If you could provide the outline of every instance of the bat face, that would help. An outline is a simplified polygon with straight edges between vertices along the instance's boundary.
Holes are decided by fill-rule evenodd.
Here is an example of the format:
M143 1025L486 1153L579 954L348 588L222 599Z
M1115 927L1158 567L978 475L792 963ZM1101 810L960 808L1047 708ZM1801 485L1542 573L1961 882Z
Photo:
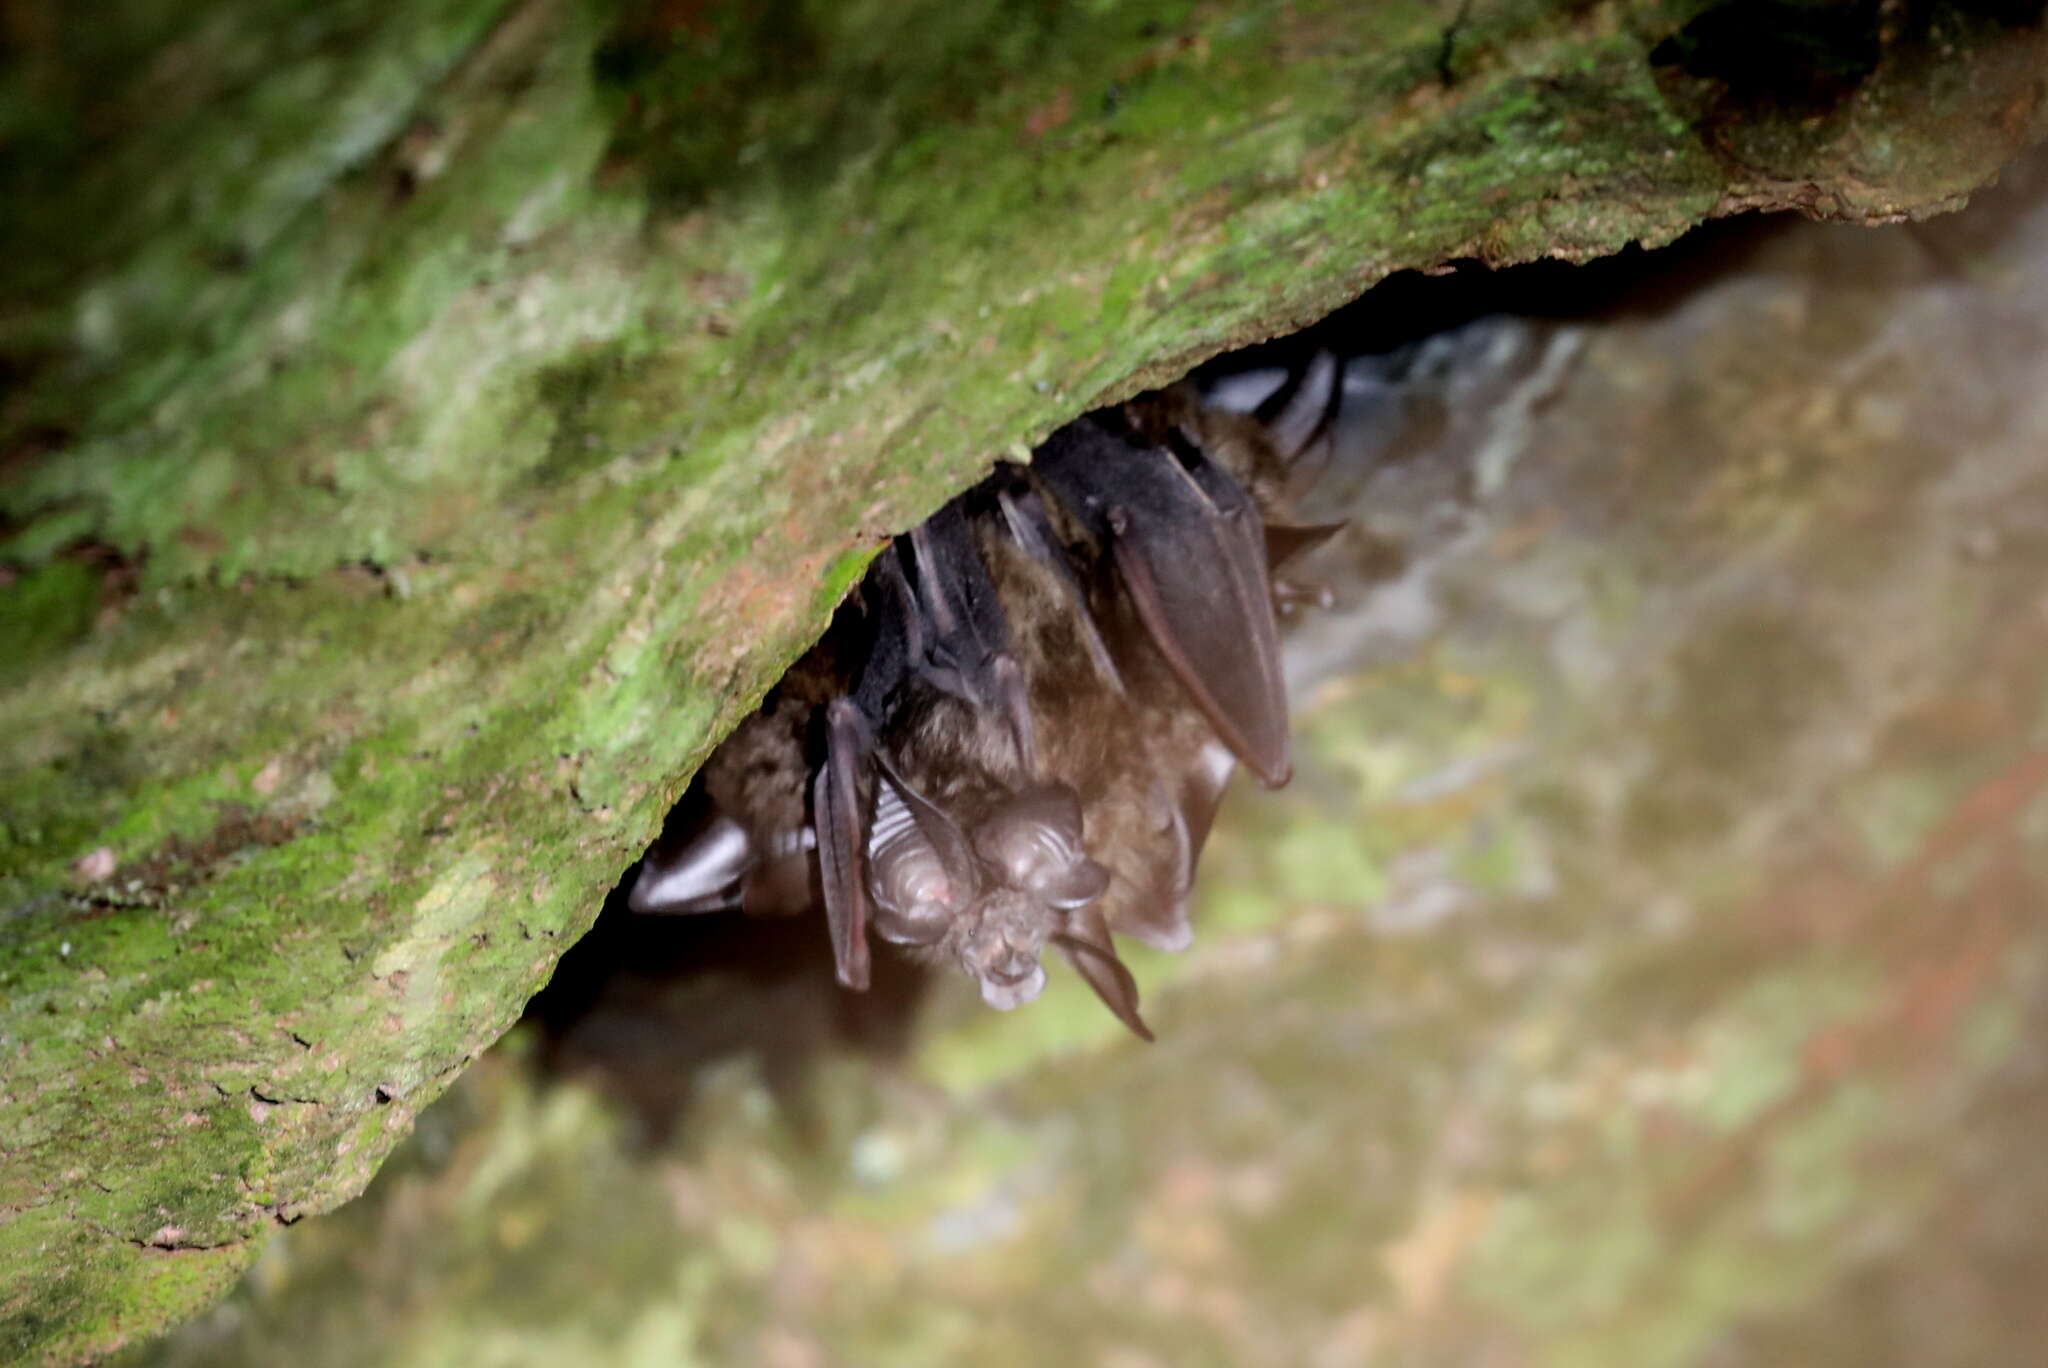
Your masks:
M953 960L974 979L986 1004L1005 1011L1035 999L1046 984L1041 958L1047 938L1064 930L1066 915L1097 900L1109 885L1110 871L1087 856L1082 844L1082 813L1077 795L1066 785L1041 786L1005 798L967 830L942 808L913 792L886 765L882 770L867 850L868 890L875 909L871 928L881 939Z
M825 639L709 760L670 824L681 832L650 847L628 901L636 912L823 912L841 984L867 987L871 937L966 972L987 1004L1005 1011L1037 998L1045 984L1044 950L1056 949L1126 1025L1148 1040L1134 981L1114 948L1117 933L1169 950L1189 943L1188 899L1203 840L1232 769L1241 762L1269 787L1286 782L1291 766L1277 642L1275 564L1336 530L1269 524L1329 422L1339 390L1335 361L1319 356L1249 416L1205 409L1189 390L1171 390L1069 423L1035 451L1031 467L1005 466L883 551Z

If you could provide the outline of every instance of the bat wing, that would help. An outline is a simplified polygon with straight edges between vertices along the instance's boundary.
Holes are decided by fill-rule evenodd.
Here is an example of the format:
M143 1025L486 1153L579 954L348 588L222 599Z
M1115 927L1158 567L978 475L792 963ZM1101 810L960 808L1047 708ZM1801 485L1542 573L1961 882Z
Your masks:
M867 941L868 903L864 866L869 823L863 811L859 776L869 750L866 721L852 701L843 697L828 704L826 718L826 756L814 779L812 808L821 888L834 953L837 978L845 987L864 992L870 983L870 955Z
M1152 792L1158 833L1165 847L1150 863L1146 885L1139 896L1120 903L1114 929L1154 949L1172 952L1184 950L1193 942L1190 901L1197 864L1223 794L1236 763L1230 751L1218 742L1209 742L1179 776L1163 776Z
M1148 635L1177 679L1231 751L1270 788L1284 784L1291 773L1286 706L1262 522L1244 487L1181 434L1170 447L1143 447L1098 424L1076 424L1072 435L1043 447L1035 469L1062 503L1108 544L1120 579Z
M909 538L916 576L916 613L908 634L914 668L941 690L1005 719L1026 770L1035 769L1035 740L1022 669L1009 651L1008 626L996 588L975 546L972 531L961 503L956 499L911 532Z
M724 813L713 813L690 835L679 841L658 840L645 854L627 900L632 912L647 914L688 914L735 909L742 905L748 878L759 862L752 842L744 828Z
M1182 776L1175 807L1175 821L1181 834L1180 893L1184 897L1192 885L1197 864L1234 767L1232 757L1224 748L1212 744L1205 747L1195 763Z
M1092 664L1115 693L1122 696L1126 689L1068 556L1058 548L1058 538L1038 494L1020 479L1015 488L1000 489L996 497L1009 535L1028 555L1049 569L1059 585Z
M886 717L893 696L929 653L925 615L905 570L898 544L893 542L878 553L860 589L860 599L868 623L861 662L849 697L862 718Z

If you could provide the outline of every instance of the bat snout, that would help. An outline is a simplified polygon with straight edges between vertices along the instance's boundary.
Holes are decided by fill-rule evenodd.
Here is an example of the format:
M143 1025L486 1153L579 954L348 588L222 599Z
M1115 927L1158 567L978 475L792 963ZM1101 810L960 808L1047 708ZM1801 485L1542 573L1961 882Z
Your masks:
M976 976L982 1000L990 1007L1006 1011L1034 1000L1041 994L1046 982L1046 976L1043 966L1034 960L1020 977L1011 977L991 970Z
M1004 1010L1035 999L1044 988L1045 974L1040 960L1045 938L1043 921L1017 915L1030 910L1013 904L1022 900L1003 899L995 906L986 906L973 932L958 946L958 956L963 968L976 982L986 1003Z

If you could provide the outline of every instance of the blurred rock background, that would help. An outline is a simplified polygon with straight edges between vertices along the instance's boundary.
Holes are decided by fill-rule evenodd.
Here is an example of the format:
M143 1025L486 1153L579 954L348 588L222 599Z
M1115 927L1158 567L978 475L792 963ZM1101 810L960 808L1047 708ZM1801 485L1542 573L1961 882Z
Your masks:
M605 921L529 1021L459 1080L357 1203L284 1231L229 1301L125 1364L927 1363L1992 1364L2038 1362L2048 1281L2048 983L2048 162L2035 155L1960 214L1884 229L1745 219L1595 266L1394 278L1293 346L1354 350L1346 433L1319 497L1355 525L1317 564L1339 603L1295 627L1299 776L1285 792L1236 792L1206 856L1195 950L1137 962L1159 1045L1140 1046L1064 975L1031 1010L996 1016L950 982L902 982L863 1005L838 998L822 943L771 925Z

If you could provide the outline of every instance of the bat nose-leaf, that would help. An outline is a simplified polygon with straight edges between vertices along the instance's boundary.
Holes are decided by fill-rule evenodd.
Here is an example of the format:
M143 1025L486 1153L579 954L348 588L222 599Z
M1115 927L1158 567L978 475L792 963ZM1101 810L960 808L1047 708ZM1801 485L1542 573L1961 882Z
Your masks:
M983 975L978 978L978 985L985 1004L998 1010L1008 1011L1036 999L1042 992L1046 982L1046 976L1042 965L1034 963L1027 974L1016 980L1001 980L992 975Z

